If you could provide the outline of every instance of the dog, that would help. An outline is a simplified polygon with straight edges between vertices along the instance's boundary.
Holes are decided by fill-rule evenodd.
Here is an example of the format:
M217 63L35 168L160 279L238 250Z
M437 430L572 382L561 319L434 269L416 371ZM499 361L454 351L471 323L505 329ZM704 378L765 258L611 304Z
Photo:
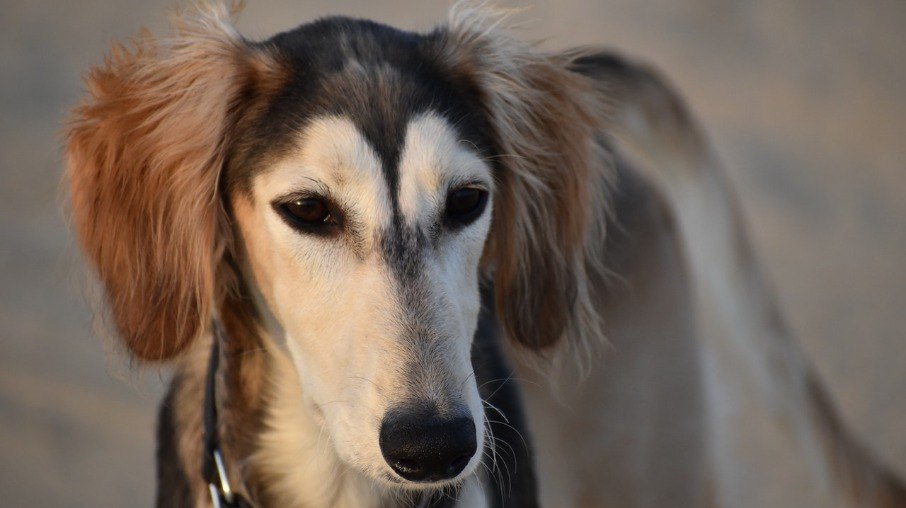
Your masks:
M72 224L104 291L108 317L127 352L137 361L175 365L174 379L160 410L157 506L793 506L788 490L762 490L760 480L778 480L753 465L746 427L776 428L788 456L807 487L800 494L815 506L906 506L904 486L848 434L803 355L789 336L752 257L732 194L699 129L671 87L654 70L595 47L549 54L510 35L504 14L482 6L456 5L447 21L428 33L405 32L373 22L339 17L320 19L260 42L245 40L232 26L232 7L206 3L174 17L172 33L161 39L142 33L130 46L118 45L86 77L87 94L68 120L66 148Z

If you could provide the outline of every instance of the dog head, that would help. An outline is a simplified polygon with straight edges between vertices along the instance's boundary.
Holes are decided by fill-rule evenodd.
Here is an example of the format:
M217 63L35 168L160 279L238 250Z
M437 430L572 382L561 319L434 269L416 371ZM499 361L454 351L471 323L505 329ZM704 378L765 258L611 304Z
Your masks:
M340 458L376 480L409 487L442 485L470 474L479 462L484 439L483 410L472 371L470 350L480 304L479 283L484 277L494 285L496 310L508 338L534 351L550 350L563 336L594 332L585 282L597 188L590 174L603 164L595 152L601 110L588 85L559 60L509 38L486 13L461 8L448 23L427 34L408 33L366 21L330 17L256 44L236 34L225 8L214 6L178 18L174 34L162 43L145 36L131 49L115 47L106 63L88 75L89 96L74 113L68 136L68 162L74 226L101 281L116 330L135 357L158 362L177 356L206 331L214 313L257 316L235 297L236 285L254 285L286 333L286 343L311 413L320 420Z

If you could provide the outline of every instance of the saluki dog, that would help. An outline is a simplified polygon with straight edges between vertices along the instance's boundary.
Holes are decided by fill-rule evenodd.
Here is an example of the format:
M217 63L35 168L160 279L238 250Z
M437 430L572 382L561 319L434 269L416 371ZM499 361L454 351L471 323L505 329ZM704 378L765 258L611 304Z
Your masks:
M903 485L847 433L803 355L786 333L774 303L755 268L734 201L702 136L679 99L654 71L594 47L553 53L519 41L506 26L506 15L482 6L456 5L447 21L428 33L411 33L368 21L337 17L320 19L260 42L246 40L232 27L233 8L213 3L176 14L169 36L138 35L129 45L118 45L86 78L87 93L66 126L72 224L104 291L106 312L115 334L136 361L173 363L176 372L159 417L158 506L550 506L664 507L711 506L906 506Z

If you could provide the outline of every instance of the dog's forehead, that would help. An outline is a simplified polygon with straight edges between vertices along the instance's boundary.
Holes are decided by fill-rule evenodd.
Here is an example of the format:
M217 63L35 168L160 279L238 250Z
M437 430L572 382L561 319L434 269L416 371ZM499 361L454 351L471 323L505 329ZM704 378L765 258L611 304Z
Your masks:
M484 155L490 155L492 147L490 132L477 93L467 79L448 69L436 50L437 34L419 34L406 32L368 21L345 18L327 18L281 34L261 44L285 70L285 79L244 132L232 155L228 176L230 185L248 183L256 171L263 168L262 159L274 159L296 149L298 136L316 119L326 117L342 117L352 122L374 150L391 190L399 187L398 169L409 125L415 119L429 113L445 118L460 138Z

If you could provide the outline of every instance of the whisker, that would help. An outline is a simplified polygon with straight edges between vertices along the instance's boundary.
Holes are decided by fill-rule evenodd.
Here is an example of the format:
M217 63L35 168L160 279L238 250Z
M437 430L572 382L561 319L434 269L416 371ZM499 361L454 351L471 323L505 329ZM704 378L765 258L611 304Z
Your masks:
M502 425L510 429L516 433L519 437L523 444L523 445L527 451L529 448L527 442L520 431L515 427L509 423L500 421L492 420L492 423Z
M484 404L489 408L494 410L503 417L506 422L509 423L509 419L506 416L501 410L491 403L485 400L482 400L483 404Z

